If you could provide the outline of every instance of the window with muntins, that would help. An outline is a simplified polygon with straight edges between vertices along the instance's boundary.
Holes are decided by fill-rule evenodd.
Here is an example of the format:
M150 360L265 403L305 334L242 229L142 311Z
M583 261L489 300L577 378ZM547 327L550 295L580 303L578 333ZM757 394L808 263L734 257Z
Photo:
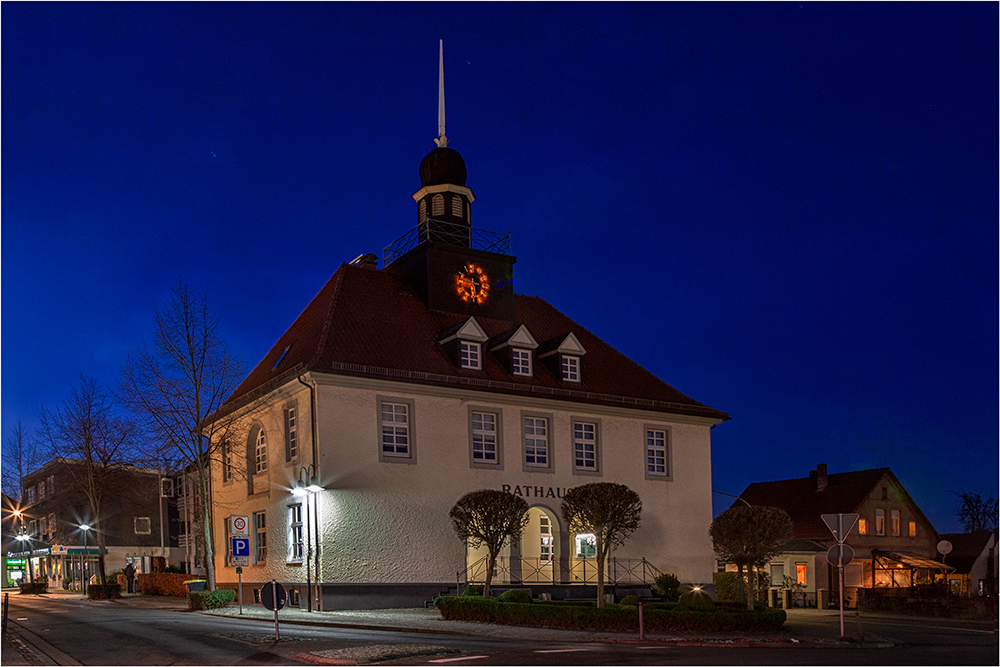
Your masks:
M220 447L222 459L222 478L224 482L233 480L233 472L232 449L231 443L229 440L225 440Z
M807 581L807 563L796 563L796 584L801 585L806 585Z
M264 473L267 469L267 445L265 432L262 428L258 430L255 442L255 473Z
M528 350L512 349L512 370L514 375L528 376L532 376L531 352Z
M596 557L596 536L593 534L579 534L575 536L576 558L591 558Z
M562 371L562 379L565 381L580 382L579 363L580 361L578 357L566 355L563 354L561 363Z
M382 424L382 455L402 457L409 456L409 406L405 404L383 402L381 406Z
M481 368L481 347L479 343L466 341L461 341L460 347L461 368L480 370Z
M552 528L550 520L548 516L542 514L540 517L540 560L544 562L549 562L553 560L554 550L554 541Z
M665 430L647 429L646 434L646 469L647 475L667 476L669 472L667 460L667 434Z
M875 510L875 521L876 535L881 536L885 534L884 515L884 509L879 508Z
M266 559L266 513L263 511L253 513L254 536L256 563L263 563Z
M525 463L530 466L548 466L548 424L545 418L524 417L525 450Z
M296 408L290 407L284 410L285 422L286 446L286 461L291 461L297 457L297 431Z
M592 423L580 422L574 422L574 464L576 468L582 470L593 471L597 469L596 452L596 425Z
M868 535L868 525L866 519L858 519L858 531L859 535Z
M288 561L302 561L303 557L303 537L302 504L296 504L288 506Z
M900 515L899 510L891 510L890 514L891 522L891 534L894 536L900 536Z
M492 413L480 412L472 412L472 437L473 461L481 463L497 463L497 432L496 415Z

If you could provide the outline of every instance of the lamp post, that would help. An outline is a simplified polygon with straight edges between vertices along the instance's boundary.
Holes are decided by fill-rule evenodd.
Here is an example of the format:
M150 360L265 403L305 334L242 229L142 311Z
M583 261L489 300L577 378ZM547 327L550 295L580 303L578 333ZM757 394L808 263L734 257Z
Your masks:
M293 494L306 497L305 529L307 576L307 611L312 612L312 584L310 580L310 565L309 561L311 545L308 526L309 518L309 498L324 489L319 483L314 464L310 464L301 468ZM315 566L316 585L318 590L319 562L318 550L319 544L318 517L318 509L313 501L313 510L315 519L314 528L317 544Z
M83 531L83 539L84 551L82 555L82 567L83 589L86 592L89 581L87 574L88 551L87 548L87 537L91 526L87 524L82 524L78 527Z

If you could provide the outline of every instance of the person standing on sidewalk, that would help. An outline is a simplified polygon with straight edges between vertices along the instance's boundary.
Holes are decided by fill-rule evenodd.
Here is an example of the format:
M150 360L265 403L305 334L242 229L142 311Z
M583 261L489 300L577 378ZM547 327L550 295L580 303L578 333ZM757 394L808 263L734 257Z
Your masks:
M135 586L136 568L132 562L128 562L125 568L124 573L126 578L127 588L127 593L132 594L135 592Z

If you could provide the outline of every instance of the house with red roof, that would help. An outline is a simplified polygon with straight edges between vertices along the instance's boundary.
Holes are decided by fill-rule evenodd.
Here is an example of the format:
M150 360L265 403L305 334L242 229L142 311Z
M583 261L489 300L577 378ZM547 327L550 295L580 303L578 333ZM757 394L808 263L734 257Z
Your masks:
M471 226L473 200L462 155L450 147L442 129L437 146L419 164L420 188L414 195L416 226L386 248L381 259L368 253L340 266L241 384L222 410L240 416L237 426L220 435L224 456L212 466L213 504L229 520L215 522L217 580L222 586L238 584L235 566L241 563L243 584L253 589L273 578L290 588L292 601L311 608L357 608L419 604L461 584L483 580L485 551L466 546L454 533L448 512L464 493L482 489L504 490L524 498L530 507L528 527L519 543L507 548L500 561L499 582L559 593L597 581L592 535L569 533L560 513L560 500L569 488L600 480L625 484L638 493L644 505L640 528L609 559L607 581L620 586L648 586L657 572L672 573L689 585L711 584L714 560L708 529L712 519L710 429L730 417L667 384L540 297L516 293L509 237Z
M836 599L839 591L839 571L827 560L827 550L838 542L822 519L823 514L858 514L858 520L844 541L854 550L854 558L844 569L845 602L852 604L857 601L857 588L908 587L931 578L932 574L949 568L934 560L940 537L930 522L890 468L884 468L828 474L827 464L819 464L807 477L750 484L740 495L737 503L777 507L786 511L793 521L793 533L782 554L768 564L772 588L790 583L813 599L818 590L826 591L831 599Z

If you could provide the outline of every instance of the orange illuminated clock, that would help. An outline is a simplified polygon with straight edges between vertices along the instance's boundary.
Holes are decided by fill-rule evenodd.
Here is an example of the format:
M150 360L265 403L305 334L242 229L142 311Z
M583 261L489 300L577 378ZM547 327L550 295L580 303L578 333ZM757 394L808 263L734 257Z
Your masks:
M463 301L481 304L485 301L489 293L490 285L488 276L482 269L474 264L466 264L461 270L456 277L456 288L459 295Z

